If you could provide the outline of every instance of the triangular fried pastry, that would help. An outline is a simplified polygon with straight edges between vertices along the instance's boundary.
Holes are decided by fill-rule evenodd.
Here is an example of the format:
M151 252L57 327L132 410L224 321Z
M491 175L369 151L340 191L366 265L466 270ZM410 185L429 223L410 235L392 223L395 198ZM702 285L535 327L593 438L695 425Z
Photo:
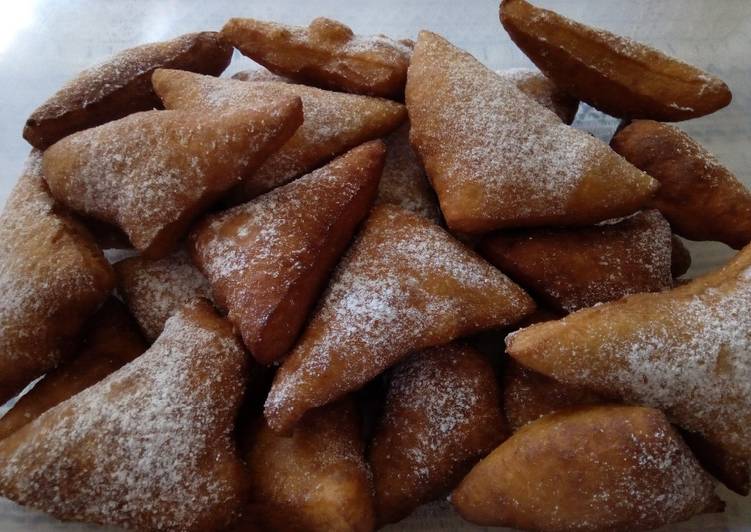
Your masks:
M26 393L14 405L0 420L0 439L4 438L38 417L43 413L68 398L96 383L140 355L147 349L147 345L142 337L137 325L123 304L113 297L110 298L87 323L82 345L78 354L66 360L49 372Z
M672 287L672 236L669 224L657 210L642 211L618 223L609 223L582 229L531 229L497 234L486 238L482 244L482 255L547 305L566 312L571 312L600 303L617 299L633 293L662 291Z
M502 526L545 532L584 531L622 531L647 530L688 519L699 513L722 510L722 503L715 494L712 481L662 413L649 408L621 406L594 406L549 415L527 425L502 444L472 470L451 495L451 502L463 518L477 525Z
M257 110L243 109L225 113L174 111L150 111L137 114L71 135L46 150L43 159L44 174L53 196L76 211L119 226L128 236L134 247L150 258L160 258L172 251L192 220L261 163L290 137L302 122L302 106L298 97L280 97L266 100L266 104Z
M130 257L113 264L117 276L118 292L125 301L147 339L152 342L161 334L166 320L187 303L198 298L210 298L211 292L208 282L201 272L193 264L187 252L182 248L162 259L147 259L140 256Z
M270 426L276 431L287 432L308 410L328 403L360 387L412 352L447 343L459 337L488 329L503 327L519 320L534 309L534 304L527 294L497 270L432 222L393 205L381 205L374 209L354 243L340 263L307 328L277 373L265 406L265 414Z
M684 120L709 114L729 104L732 96L726 84L716 77L671 57L651 47L606 31L592 28L561 16L555 12L538 8L523 0L502 0L500 8L500 21L516 45L550 78L560 87L576 97L613 116L623 118L648 118L667 121Z
M493 366L482 354L460 343L452 343L445 346L429 349L413 355L393 369L383 412L368 454L374 478L376 515L380 525L401 520L422 504L443 496L455 486L474 464L497 446L505 437L506 429L500 405L500 393Z
M544 107L552 111L566 124L571 124L575 118L579 105L579 101L560 88L551 80L538 70L529 68L512 68L496 72L501 76L514 84L529 97Z
M633 213L651 197L658 184L612 151L607 145L586 133L562 123L557 115L531 99L514 85L438 35L423 30L419 35L408 73L406 101L411 123L410 138L438 195L443 214L450 229L470 233L479 233L502 228L553 225L584 225Z
M238 203L246 201L318 168L336 156L367 141L385 136L399 126L407 116L403 105L383 99L339 93L283 82L244 82L197 75L173 70L157 70L152 79L155 89L168 109L205 109L211 112L257 106L258 102L271 97L286 96L298 96L302 99L305 119L302 125L282 148L276 152L233 192L233 200Z
M231 61L232 47L220 40L217 32L202 32L183 35L168 41L147 44L124 50L100 64L83 71L34 111L26 122L23 133L24 138L35 147L44 149L70 134L114 120L136 112L149 110L159 106L159 98L155 95L150 82L150 76L154 69L161 67L192 71L218 76Z
M33 380L56 366L73 348L80 329L101 303L105 301L114 286L114 275L107 261L89 233L53 200L43 179L41 169L41 153L35 150L30 154L23 172L11 194L0 217L0 291L2 298L0 305L0 405L11 398Z
M260 363L268 364L278 359L289 351L303 326L332 269L350 242L357 226L366 217L375 197L385 155L385 147L381 141L371 141L346 153L319 170L235 208L205 218L191 233L189 248L196 263L210 281L215 302L228 311L228 318L240 333L246 346Z
M579 311L560 320L537 324L507 336L507 352L525 366L565 383L585 386L599 392L661 409L677 424L687 430L701 434L709 441L740 457L751 458L751 270L751 247L745 247L726 267L665 292L633 295L618 301Z
M735 175L702 146L677 127L652 121L636 120L613 136L611 143L613 149L637 167L643 170L659 181L661 185L651 204L663 213L677 234L692 240L716 240L738 249L751 242L751 193Z
M98 383L53 408L0 443L0 494L18 503L49 513L58 518L142 530L204 531L220 529L231 521L241 502L245 473L231 437L245 382L246 355L227 322L219 318L208 304L199 301L186 307L168 321L161 336L147 352Z
M400 99L403 93L412 48L405 44L382 35L366 36L354 35L349 27L335 20L320 17L313 20L308 27L298 27L251 19L231 18L221 30L221 36L244 54L274 73L308 84L327 89L366 95Z
M374 529L372 489L369 470L365 458L359 416L352 400L347 399L309 412L295 428L290 437L280 436L268 427L262 418L240 430L243 437L243 457L248 465L249 499L241 522L255 523L259 530L271 532L368 532ZM245 532L247 528L239 525L236 530Z

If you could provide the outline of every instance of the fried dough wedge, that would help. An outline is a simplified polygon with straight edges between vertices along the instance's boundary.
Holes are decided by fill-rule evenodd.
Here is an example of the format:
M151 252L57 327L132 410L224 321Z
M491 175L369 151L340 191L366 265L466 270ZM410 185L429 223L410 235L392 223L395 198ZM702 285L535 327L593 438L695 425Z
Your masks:
M67 135L114 120L136 112L146 111L160 106L159 98L155 95L150 82L151 73L157 68L173 68L218 76L230 63L233 48L219 39L219 35L214 32L202 32L183 35L168 41L146 44L125 50L100 64L83 71L33 112L26 122L22 136L34 147L45 149Z
M751 241L751 192L738 180L734 174L703 147L677 127L652 121L636 120L615 135L611 143L613 149L635 165L659 181L661 185L651 204L660 210L670 223L676 233L691 240L718 240L738 250Z
M90 234L51 197L41 172L41 153L34 149L29 156L22 174L10 195L0 219L0 291L3 295L0 305L0 404L4 403L25 387L29 382L55 367L64 357L74 351L78 335L85 322L106 299L114 286L114 273Z
M630 294L642 292L658 292L672 287L672 236L669 224L657 210L641 212L619 222L578 229L535 229L510 232L490 236L481 243L481 252L485 257L540 300L554 309L571 312L603 302L615 300Z
M213 203L287 141L302 122L302 105L299 98L281 97L266 100L266 105L260 110L241 109L230 113L171 111L147 111L70 135L46 150L43 159L44 174L54 197L74 210L120 227L128 236L133 246L148 258L161 258L172 252L194 218Z
M741 458L751 459L751 306L751 247L745 247L726 267L665 292L633 295L621 300L578 311L560 320L537 324L510 335L506 339L507 353L527 367L568 384L585 386L604 394L615 395L625 400L660 408L678 425L689 431L699 433L712 443Z
M481 233L503 228L560 225L585 225L633 213L651 197L658 183L616 154L604 143L563 123L557 115L528 97L514 85L438 35L424 31L419 34L408 73L406 101L411 123L410 141L418 154L437 193L443 214L450 229L467 233Z
M265 406L265 415L272 430L288 432L306 411L328 403L357 389L409 354L426 348L445 344L459 337L483 330L503 327L518 321L534 309L534 304L527 294L497 270L436 225L422 217L391 205L381 205L374 209L354 243L338 266L327 289L300 340L279 368Z
M560 88L540 71L530 68L513 68L496 72L503 78L513 83L524 93L539 104L554 112L566 124L571 124L575 118L579 105L579 101Z
M152 343L160 335L167 320L187 303L199 298L210 299L211 291L208 281L192 262L185 248L181 248L163 259L149 259L139 256L130 257L114 264L117 280L118 292L126 303L139 325L145 337Z
M413 355L394 368L391 376L383 413L378 423L368 456L374 477L377 522L381 525L398 521L406 517L421 504L437 499L450 491L475 464L498 445L506 437L506 426L500 406L500 392L493 367L483 355L470 347L459 343L429 349Z
M228 318L240 333L246 346L258 362L268 365L286 354L293 345L332 269L350 242L357 227L368 214L376 194L385 156L385 147L382 141L371 141L346 153L319 170L237 207L205 218L191 233L189 246L195 262L209 280L214 298L218 305L228 311Z
M148 347L141 335L138 326L128 312L126 307L114 297L110 297L86 325L80 352L49 372L26 393L14 405L0 420L0 440L32 421L51 408L101 380L143 353Z
M398 127L406 119L406 110L403 105L383 99L339 93L283 82L246 82L222 79L171 70L158 70L153 76L154 87L167 109L202 109L213 112L257 106L259 101L278 96L298 97L302 99L305 119L303 124L287 142L238 187L232 192L233 203L241 203L310 172L328 162L336 156L367 141L383 137Z
M463 517L474 524L551 532L574 530L593 531L623 531L648 530L687 519L699 513L722 510L722 503L715 494L712 481L702 469L686 445L661 412L649 408L621 406L596 406L548 415L527 425L502 444L472 470L452 494L451 503Z
M290 437L280 436L268 427L262 418L242 429L244 440L243 456L249 468L249 501L245 507L242 522L253 523L261 530L272 532L368 532L374 529L372 488L368 466L365 460L359 417L352 400L347 399L309 412L294 430ZM247 526L238 526L234 530L246 532Z
M0 442L0 494L21 504L49 513L58 518L142 530L202 531L219 529L229 523L240 506L245 473L231 436L246 377L246 355L227 322L219 318L207 303L199 302L186 307L168 321L164 332L147 352L95 385L61 403Z
M664 121L684 120L709 114L728 105L733 97L730 90L722 80L648 46L606 31L592 28L564 17L552 11L537 8L524 0L501 0L499 19L511 38L542 72L568 93L613 116L621 118L646 118Z
M304 83L327 89L366 95L398 99L402 98L412 49L403 42L396 41L382 35L368 36L356 36L349 27L335 20L320 17L313 20L307 28L250 19L231 18L221 30L221 36L244 54L274 73Z

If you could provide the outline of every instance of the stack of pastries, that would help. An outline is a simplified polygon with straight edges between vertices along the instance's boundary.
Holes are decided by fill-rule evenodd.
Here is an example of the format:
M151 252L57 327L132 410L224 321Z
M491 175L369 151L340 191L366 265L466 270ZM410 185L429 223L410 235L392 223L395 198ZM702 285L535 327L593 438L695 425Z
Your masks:
M468 523L544 531L648 530L725 508L715 485L748 495L751 449L751 194L723 164L670 122L705 116L731 103L731 92L721 80L647 46L573 21L520 0L502 0L499 19L513 41L540 69L495 72L436 33L421 31L415 41L357 35L337 21L319 17L306 28L248 19L230 19L220 32L203 32L129 49L75 77L31 115L22 133L33 149L0 219L0 400L13 405L0 420L0 496L61 519L139 530L197 531L368 531L405 519L420 505L445 498ZM725 267L699 278L684 279L691 259L680 238L721 241L741 251ZM624 121L609 145L571 126L580 100ZM221 78L235 48L256 62L260 68Z

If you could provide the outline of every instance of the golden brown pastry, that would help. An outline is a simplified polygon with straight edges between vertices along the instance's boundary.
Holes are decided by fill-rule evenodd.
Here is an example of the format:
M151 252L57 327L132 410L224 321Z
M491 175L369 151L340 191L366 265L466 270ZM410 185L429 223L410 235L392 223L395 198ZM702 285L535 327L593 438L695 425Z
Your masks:
M231 76L231 79L242 81L283 82L293 83L293 81L288 78L275 74L265 69L250 69L248 70L240 71Z
M368 532L374 529L372 490L370 475L364 456L364 446L360 432L360 421L352 400L345 400L308 412L289 437L280 436L268 427L262 419L242 429L244 437L243 457L248 465L249 499L244 511L243 523L255 523L259 530L271 532ZM245 526L237 526L236 530L245 532L249 529Z
M554 12L538 8L523 0L501 0L500 17L503 26L520 49L557 85L574 96L615 117L628 118L647 118L666 121L684 120L709 114L730 104L732 95L727 85L718 78L671 57L651 47L606 31L592 28L561 16Z
M496 234L484 239L481 253L492 263L546 304L561 311L570 312L604 302L618 299L632 293L661 291L672 287L672 236L669 224L657 210L651 210L638 213L617 223L608 223L581 229L534 229Z
M383 412L368 455L374 477L376 518L380 525L402 520L421 504L437 499L452 489L474 464L497 446L506 437L506 428L500 404L500 394L493 367L483 355L472 348L459 343L429 349L413 355L393 369Z
M719 446L708 441L699 434L682 431L682 436L704 468L713 476L731 490L743 496L748 496L751 485L751 461L728 453Z
M125 301L147 339L152 342L160 335L167 319L188 302L198 298L210 298L211 292L208 282L201 272L193 264L187 252L182 248L163 259L147 259L139 256L131 257L115 263L114 268L117 276L118 292Z
M73 351L78 334L84 323L107 297L114 286L114 276L108 263L88 232L52 199L42 176L40 152L33 150L30 155L23 172L11 194L0 217L0 291L2 298L0 305L0 405L11 398L33 380L56 366L65 356Z
M633 295L621 300L578 311L561 320L537 324L510 335L506 339L508 353L527 367L568 384L586 386L601 393L615 395L625 400L660 408L677 424L687 430L698 433L731 454L746 459L751 458L751 259L751 247L746 247L724 268L665 292Z
M290 430L306 411L328 403L360 387L410 353L433 346L445 344L459 337L486 329L502 327L518 321L533 310L534 304L524 291L438 226L420 216L391 205L381 205L374 209L351 248L339 264L328 287L302 336L277 373L265 406L266 419L273 429L282 432Z
M141 335L137 325L123 304L111 296L89 321L86 326L80 352L76 355L63 361L59 366L50 371L25 394L14 405L0 420L0 439L4 438L38 417L47 410L94 384L140 355L147 349L147 345Z
M207 303L198 302L184 308L167 322L164 332L147 352L100 382L52 408L4 440L0 441L0 494L20 504L46 512L58 518L142 530L203 531L220 529L232 520L242 501L245 473L231 437L234 421L245 384L246 356L227 322L219 318Z
M240 333L246 346L258 362L269 365L289 351L303 326L332 269L350 242L357 227L367 215L375 197L385 156L385 147L382 141L372 141L352 150L310 174L237 207L207 217L192 231L189 244L194 260L209 280L216 303L228 311L228 318Z
M278 96L300 97L303 102L305 119L302 125L282 148L274 154L233 192L234 203L241 203L288 182L321 166L340 154L363 143L386 135L399 126L407 115L403 105L382 99L338 93L295 84L276 82L243 82L216 78L171 70L157 70L153 77L154 88L168 109L204 109L212 112L256 106L265 99Z
M313 20L308 27L297 27L251 19L233 18L226 23L221 32L223 38L253 60L275 73L301 82L333 90L340 90L351 93L399 99L403 94L411 48L405 44L382 35L368 36L355 36L349 27L335 20L320 17Z
M652 202L653 206L661 211L668 220L676 233L691 240L717 240L737 249L751 242L751 192L731 172L703 147L681 130L673 126L645 120L636 120L615 135L611 143L614 150L659 181L661 185Z
M539 104L554 112L566 124L570 124L574 121L579 105L579 101L560 88L542 73L534 69L528 68L511 68L497 72L501 77L513 83L524 93Z
M662 413L649 408L621 406L596 406L548 415L523 427L476 466L453 492L450 502L463 517L474 524L550 532L576 530L605 532L647 530L687 519L700 513L720 510L723 505L714 493L714 484Z
M33 112L26 122L23 133L24 138L35 147L44 149L70 134L114 120L136 112L149 110L159 106L159 99L154 93L149 79L153 70L160 67L192 71L218 76L231 61L232 47L220 40L216 32L203 32L182 35L172 40L147 44L124 50L100 64L83 71Z
M148 258L160 258L170 253L193 219L262 162L288 139L302 122L302 106L299 98L282 97L271 100L260 110L241 109L230 113L171 111L151 111L134 114L122 119L70 135L45 151L43 166L44 174L53 196L74 210L119 226L128 236L133 246Z
M647 201L658 186L657 182L622 159L605 144L586 133L562 123L558 116L529 98L515 86L436 34L424 31L419 35L408 73L406 101L411 123L410 138L437 193L444 217L451 230L469 233L480 233L502 228L559 225L584 225L632 213Z

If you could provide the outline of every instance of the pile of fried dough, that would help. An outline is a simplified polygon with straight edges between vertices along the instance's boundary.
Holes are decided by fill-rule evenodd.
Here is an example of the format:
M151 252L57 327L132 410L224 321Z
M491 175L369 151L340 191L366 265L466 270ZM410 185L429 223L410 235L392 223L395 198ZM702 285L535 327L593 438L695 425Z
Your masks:
M219 33L203 32L129 49L77 76L31 115L22 134L34 148L0 219L0 403L16 399L0 422L0 495L58 518L147 531L368 531L401 520L423 504L448 497L455 511L470 523L543 531L647 530L724 508L715 483L747 496L751 458L751 208L751 194L723 164L670 122L703 116L730 104L731 92L721 80L640 43L574 22L521 0L502 0L501 26L539 69L495 72L435 33L422 30L415 41L356 35L345 25L322 17L304 28L232 18ZM721 241L741 251L724 268L693 280L683 279L692 259L679 238ZM623 121L609 145L570 125L581 101ZM264 67L222 79L235 48Z

